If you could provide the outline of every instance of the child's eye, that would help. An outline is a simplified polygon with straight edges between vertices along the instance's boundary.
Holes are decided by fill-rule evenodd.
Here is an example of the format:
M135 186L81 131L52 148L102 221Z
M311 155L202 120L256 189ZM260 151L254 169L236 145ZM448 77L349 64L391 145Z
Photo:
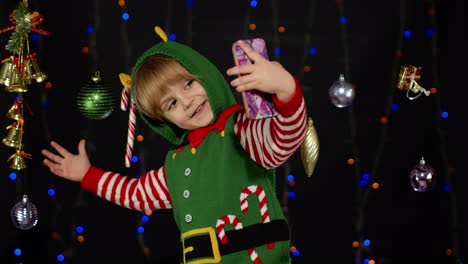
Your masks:
M168 110L170 110L176 106L176 102L178 101L175 100L173 100L169 102L168 106Z
M195 80L190 80L185 84L185 88L190 88L192 85L194 81Z

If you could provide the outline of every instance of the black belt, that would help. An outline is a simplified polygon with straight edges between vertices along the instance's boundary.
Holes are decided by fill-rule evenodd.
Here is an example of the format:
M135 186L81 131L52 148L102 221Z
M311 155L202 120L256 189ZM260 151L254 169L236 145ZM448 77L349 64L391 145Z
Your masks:
M224 255L239 251L245 250L277 241L285 241L289 240L289 229L285 220L274 220L267 223L260 223L245 227L238 230L230 230L225 232L225 234L228 239L228 243L222 244L217 235L213 239L213 232L211 235L207 232L189 237L183 240L183 251L190 247L194 248L184 253L186 262L192 259L205 258L203 257L212 258L218 253L214 247L211 241L216 238L219 250L219 255Z

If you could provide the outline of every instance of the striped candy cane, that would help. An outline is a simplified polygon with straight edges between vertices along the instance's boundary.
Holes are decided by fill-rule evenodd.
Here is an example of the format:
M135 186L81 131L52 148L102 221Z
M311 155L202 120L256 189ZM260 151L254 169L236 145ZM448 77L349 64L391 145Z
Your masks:
M128 107L129 96L129 92L128 88L124 87L123 87L121 95L121 105L120 103L121 109L122 111L126 111Z
M248 207L248 203L247 199L252 193L256 194L259 200L259 208L261 213L262 223L266 223L270 222L269 213L267 205L267 200L266 195L262 187L257 185L250 185L242 190L240 197L240 204L241 210L243 213L247 213L249 208ZM270 249L274 248L274 243L272 242L267 244L267 247Z
M134 142L135 129L136 125L136 107L134 103L130 98L129 93L129 88L128 88L124 86L122 90L121 97L121 108L123 111L127 110L128 106L130 105L129 117L128 124L128 132L126 148L125 159L125 165L127 168L130 167L131 160Z
M228 243L228 239L225 233L224 228L226 224L230 224L234 226L235 230L238 230L243 228L242 224L238 218L234 215L225 215L218 219L216 223L216 227L219 239L220 239L222 244L226 244ZM254 264L262 264L262 262L258 256L254 248L251 248L247 250L249 255L251 259Z

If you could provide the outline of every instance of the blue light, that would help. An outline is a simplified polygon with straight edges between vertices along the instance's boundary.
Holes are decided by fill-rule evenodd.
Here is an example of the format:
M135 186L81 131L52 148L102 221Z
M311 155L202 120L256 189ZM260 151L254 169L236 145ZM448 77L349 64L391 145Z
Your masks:
M193 6L193 0L186 0L186 5L190 8L194 7Z
M368 184L369 183L365 180L361 180L360 182L360 186L362 187L366 187Z
M309 54L311 55L315 55L317 51L317 49L313 47L309 48Z
M281 48L278 47L274 49L274 51L275 55L279 55L277 56L281 55Z
M34 42L38 40L39 39L39 35L35 33L31 34L31 40Z
M174 41L176 40L176 34L172 33L169 35L169 40Z
M367 258L363 260L363 264L369 264L370 259L367 259Z
M49 102L47 101L43 101L41 104L42 108L47 109L49 105Z
M288 198L293 199L297 196L296 195L294 191L290 191L289 193L288 191Z
M55 195L55 190L53 188L49 188L48 191L48 195L51 197Z
M370 177L368 173L364 173L362 176L362 179L365 180L369 180Z
M411 31L410 30L406 30L405 32L404 30L404 37L406 38L410 38L411 36Z
M131 159L131 162L135 163L138 162L139 159L138 158L136 155L133 155Z
M139 226L137 230L138 233L144 233L144 227L143 226Z
M146 215L143 215L141 219L141 220L143 223L147 223L148 222L150 218Z
M340 20L340 21L342 24L346 24L347 22L347 18L344 16L342 16Z
M251 0L250 2L250 6L254 8L258 5L258 2L254 0Z
M92 34L94 32L94 28L92 26L88 26L86 29L86 31L88 34Z
M295 179L294 175L291 174L287 176L287 180L290 181L294 181Z
M365 239L363 242L363 244L365 247L369 247L371 243L369 239Z
M433 30L434 29L428 29L425 31L426 35L426 36L431 37L432 37L434 33Z
M63 262L65 258L63 254L59 254L58 256L57 254L57 261L59 262Z
M14 251L14 253L16 256L20 256L22 254L22 250L20 248L16 248Z
M292 253L293 256L295 257L299 256L300 253L299 250L295 249Z
M78 234L82 234L84 232L84 228L81 226L76 226L75 230Z
M125 21L129 20L130 17L128 13L126 12L122 14L122 19Z
M441 117L444 119L448 118L448 112L444 111L441 113Z
M9 174L9 179L13 181L16 180L17 177L16 173L13 172Z
M449 192L450 190L449 186L448 185L444 185L443 187L443 191L445 192Z

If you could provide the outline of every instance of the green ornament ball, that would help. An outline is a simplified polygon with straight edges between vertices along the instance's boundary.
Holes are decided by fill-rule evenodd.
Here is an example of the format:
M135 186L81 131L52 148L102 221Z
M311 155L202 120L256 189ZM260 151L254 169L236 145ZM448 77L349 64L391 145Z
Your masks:
M89 119L96 120L104 119L110 115L114 111L115 103L116 99L111 88L108 86L102 83L101 78L98 71L91 77L91 81L81 88L78 93L77 100L77 104L79 112L85 117Z

